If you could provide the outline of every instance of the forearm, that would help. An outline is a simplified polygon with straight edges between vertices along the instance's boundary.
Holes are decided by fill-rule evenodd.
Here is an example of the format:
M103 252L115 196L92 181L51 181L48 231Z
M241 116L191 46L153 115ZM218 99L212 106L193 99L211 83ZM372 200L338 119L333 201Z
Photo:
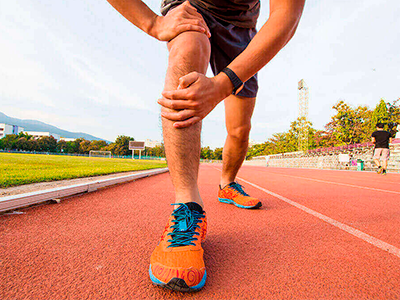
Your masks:
M300 0L301 4L301 8L297 7L293 11L282 9L273 12L267 21L253 39L248 46L228 67L234 71L240 79L244 82L248 80L270 61L290 40L294 34L300 19L304 2Z
M155 21L158 16L143 2L139 0L107 0L116 10L128 20L140 29L151 36L155 37L155 35L152 31L153 26Z

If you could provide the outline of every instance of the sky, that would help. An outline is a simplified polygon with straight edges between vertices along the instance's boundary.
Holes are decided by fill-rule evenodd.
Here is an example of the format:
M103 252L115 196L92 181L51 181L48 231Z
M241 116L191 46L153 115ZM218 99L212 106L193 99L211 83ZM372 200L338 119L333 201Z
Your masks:
M160 116L160 108L156 101L161 95L168 57L166 44L148 36L126 20L104 0L66 1L42 0L0 1L0 111L12 117L39 120L69 131L84 132L112 141L119 135L129 135L138 140L162 140ZM390 102L400 97L400 17L400 2L396 0L307 0L304 12L295 36L259 74L260 89L252 121L251 139L257 142L263 142L275 133L286 131L298 115L298 98L297 81L304 79L309 88L309 119L317 129L322 129L334 113L332 107L338 100L344 100L352 105L367 105L372 108L382 98ZM226 132L224 122L224 108L222 102L203 120L202 146L223 147ZM261 0L261 12L257 27L261 27L268 18L269 2ZM160 0L147 0L146 4L159 15ZM209 69L208 76L213 76Z

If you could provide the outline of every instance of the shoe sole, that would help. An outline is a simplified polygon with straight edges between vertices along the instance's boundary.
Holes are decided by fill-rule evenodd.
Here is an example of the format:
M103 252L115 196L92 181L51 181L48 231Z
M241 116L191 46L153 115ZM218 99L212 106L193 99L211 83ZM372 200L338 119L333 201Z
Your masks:
M260 202L253 206L246 206L238 204L231 199L222 198L218 198L219 201L223 203L229 204L233 204L237 207L247 209L256 209L261 207L262 205L262 203Z
M187 285L184 279L178 278L173 278L167 283L165 283L156 278L153 274L151 269L151 265L150 264L149 271L150 279L152 280L153 284L172 290L182 292L195 292L200 290L205 284L207 275L206 274L206 270L205 272L202 279L198 285L191 287Z

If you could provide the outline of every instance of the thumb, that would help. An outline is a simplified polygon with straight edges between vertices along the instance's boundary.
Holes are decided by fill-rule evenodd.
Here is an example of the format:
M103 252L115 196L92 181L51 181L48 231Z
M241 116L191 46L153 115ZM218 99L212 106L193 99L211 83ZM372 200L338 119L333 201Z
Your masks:
M200 74L196 72L192 72L184 76L179 79L179 89L183 89L188 87L192 84L198 79Z

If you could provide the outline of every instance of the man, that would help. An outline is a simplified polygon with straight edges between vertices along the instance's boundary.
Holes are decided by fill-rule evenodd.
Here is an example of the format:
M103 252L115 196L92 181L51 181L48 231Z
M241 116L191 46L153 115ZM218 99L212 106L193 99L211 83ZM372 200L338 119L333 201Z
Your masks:
M158 102L162 107L161 111L164 140L169 169L175 192L175 209L171 215L160 240L151 257L149 271L150 277L154 284L185 292L198 290L204 286L206 279L206 272L201 244L206 234L206 218L203 204L197 184L199 165L201 120L211 112L218 103L224 100L226 126L228 134L223 151L223 165L218 196L220 202L232 204L240 208L257 208L262 205L258 199L250 197L235 180L237 174L246 155L253 111L258 87L256 73L270 61L288 42L294 34L301 16L305 0L270 0L270 17L257 34L255 28L260 6L259 0L189 0L163 0L161 8L162 16L155 15L141 0L108 0L124 17L145 32L159 40L168 42L169 58L163 96ZM209 62L215 76L211 78L204 76Z
M375 145L373 159L378 168L377 171L378 174L387 174L387 165L390 155L389 145L392 141L392 137L390 132L384 130L384 123L377 123L376 128L377 130L373 132L371 137L372 141ZM382 160L382 165L381 163Z

